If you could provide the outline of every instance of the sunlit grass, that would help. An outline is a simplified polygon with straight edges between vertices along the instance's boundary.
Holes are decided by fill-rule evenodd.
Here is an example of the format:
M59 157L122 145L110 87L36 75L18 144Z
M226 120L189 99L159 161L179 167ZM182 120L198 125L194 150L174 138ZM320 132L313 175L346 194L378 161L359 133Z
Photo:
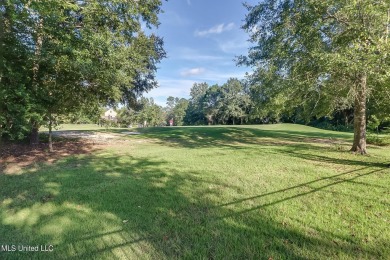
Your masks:
M0 252L0 258L13 259L29 258L130 259L170 259L174 258L217 259L385 259L390 257L390 171L388 167L390 147L369 147L370 155L365 157L349 153L352 134L327 131L303 126L279 125L230 127L173 127L136 129L142 133L135 136L123 134L120 141L110 144L94 154L64 158L51 165L41 164L35 172L24 171L19 175L0 175L0 231L2 244L54 245L54 252ZM124 129L110 129L117 134Z

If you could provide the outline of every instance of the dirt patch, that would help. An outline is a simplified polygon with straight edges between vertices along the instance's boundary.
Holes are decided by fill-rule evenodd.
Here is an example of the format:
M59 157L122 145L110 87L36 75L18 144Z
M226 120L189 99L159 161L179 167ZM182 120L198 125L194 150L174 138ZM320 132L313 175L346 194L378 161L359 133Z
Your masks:
M0 174L17 174L22 170L41 162L49 163L53 163L59 159L67 156L85 154L90 154L95 151L100 150L101 146L96 145L92 142L87 140L69 140L65 141L54 142L53 147L55 152L49 152L48 146L47 142L32 146L27 144L5 144L0 147Z
M120 134L106 133L95 132L83 131L54 131L52 136L57 136L66 138L79 139L87 139L92 141L95 143L104 143L109 142L115 139L117 139L122 136Z
M305 142L310 143L327 144L341 144L346 143L346 142L339 139L331 138L302 138L299 140Z

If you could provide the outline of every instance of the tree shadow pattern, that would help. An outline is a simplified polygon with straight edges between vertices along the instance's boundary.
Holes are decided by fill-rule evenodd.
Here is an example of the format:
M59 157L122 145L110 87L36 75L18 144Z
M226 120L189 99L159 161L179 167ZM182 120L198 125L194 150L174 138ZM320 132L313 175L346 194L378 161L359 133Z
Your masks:
M55 250L51 252L0 252L1 259L183 259L333 259L337 258L356 259L387 259L390 255L390 242L381 238L366 238L363 234L346 234L324 228L283 211L283 205L305 198L309 202L310 197L337 194L350 201L364 202L365 208L376 203L389 207L389 183L373 184L362 180L367 176L388 176L389 170L383 162L349 157L343 158L323 153L324 146L317 143L332 143L335 139L346 140L348 135L334 133L329 136L319 132L282 131L278 130L266 131L249 127L240 129L228 127L201 128L201 127L170 129L144 129L142 135L130 138L149 138L160 144L195 149L218 147L229 149L245 149L252 151L269 146L274 148L266 152L286 155L314 162L353 166L354 169L288 186L270 191L259 190L259 194L225 201L214 200L223 193L238 188L221 180L213 181L202 177L202 172L184 172L174 168L166 161L156 158L141 158L123 154L115 156L91 155L60 160L41 167L39 171L18 175L0 175L0 229L6 234L2 239L2 244L53 244ZM381 199L375 202L363 195L350 194L333 188L342 185L375 190ZM302 214L308 214L331 221L336 212L329 212L329 217L319 216L303 207ZM382 233L388 234L390 230L384 221ZM286 215L286 221L282 221L283 217L275 217L275 212ZM389 219L388 213L375 219ZM11 189L16 185L21 185L22 189Z
M210 195L218 195L221 189L229 190L235 188L227 183L206 181L198 172L179 172L169 166L167 162L151 158L134 158L129 155L129 159L123 162L119 156L88 156L76 159L69 158L46 166L39 172L20 175L0 175L0 194L2 203L0 207L0 223L8 241L1 240L2 244L53 244L55 250L51 252L0 252L1 259L133 259L138 258L145 259L310 259L315 257L324 259L339 258L371 258L383 259L389 256L389 251L381 251L376 248L390 248L389 241L362 242L349 236L343 236L314 227L307 227L305 233L295 227L277 220L268 212L269 208L306 196L326 190L330 187L346 182L357 182L360 177L378 173L386 169L370 166L274 191L220 204L211 199ZM17 183L25 187L22 192L8 189ZM206 189L209 184L220 189ZM376 187L383 191L389 187ZM245 201L255 202L248 206ZM311 223L302 223L304 227ZM301 190L308 187L308 191Z

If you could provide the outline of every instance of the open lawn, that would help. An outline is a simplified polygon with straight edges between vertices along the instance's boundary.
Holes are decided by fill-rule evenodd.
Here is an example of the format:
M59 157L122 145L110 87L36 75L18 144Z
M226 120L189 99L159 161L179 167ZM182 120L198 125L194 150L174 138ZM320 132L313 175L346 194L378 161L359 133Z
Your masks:
M24 160L3 159L0 176L0 245L54 245L53 252L0 252L0 259L173 259L177 258L206 259L390 259L390 147L369 146L369 157L349 153L353 134L328 131L299 125L281 124L283 125L204 127L175 127L132 129L106 129L83 126L85 130L116 133L117 138L105 143L79 142L71 155L66 156L66 146L61 147L61 153L49 154L39 162L21 164ZM125 131L140 131L139 135L120 134ZM76 126L67 126L61 131L80 129Z

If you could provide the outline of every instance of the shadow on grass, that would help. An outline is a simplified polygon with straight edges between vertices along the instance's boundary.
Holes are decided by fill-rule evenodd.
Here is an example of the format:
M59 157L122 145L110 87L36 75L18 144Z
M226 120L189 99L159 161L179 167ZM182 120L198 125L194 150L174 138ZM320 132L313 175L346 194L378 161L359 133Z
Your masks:
M283 154L290 156L313 161L332 164L360 166L367 167L388 167L388 162L376 162L360 156L356 157L356 160L348 158L340 158L342 154L351 153L347 150L338 151L337 148L341 145L349 147L348 143L352 137L351 133L326 132L312 128L312 131L277 130L273 129L264 130L255 128L250 126L243 127L181 127L149 128L139 129L144 134L138 137L141 138L147 137L158 140L159 144L177 147L175 146L194 149L221 147L229 149L243 149L257 152L267 147L272 148L266 150L266 153L275 153L276 156ZM326 157L329 151L335 152L334 157Z
M286 154L290 156L310 161L313 161L323 163L343 165L361 166L368 167L375 167L384 168L388 167L388 162L377 161L373 160L368 157L360 156L351 156L357 158L355 160L348 158L344 158L336 157L334 156L345 154L345 153L352 154L348 151L341 151L337 152L331 156L323 155L326 154L332 154L330 153L318 153L322 151L320 150L326 151L326 148L320 147L315 148L305 145L291 145L293 146L288 146L281 148L283 149L278 149L278 153ZM316 153L309 153L313 151L313 149Z
M246 198L223 204L216 206L219 207L223 207L251 200L261 199L260 198L277 194L280 194L280 198L271 202L260 205L238 212L233 213L233 215L241 214L252 211L258 209L270 206L293 199L309 195L316 192L321 191L330 187L340 184L348 182L352 182L356 184L360 184L366 186L370 186L370 184L362 183L355 182L356 179L366 176L382 172L386 168L372 170L368 172L364 173L358 173L371 168L369 167L365 167L360 169L350 171L338 174L331 176L321 178L308 182L271 192L266 193L259 195ZM308 188L310 191L302 192L300 188ZM293 195L288 194L286 196L285 192L289 192L292 191ZM348 175L352 175L345 179L339 177L344 177ZM377 187L385 189L386 187L377 185ZM386 206L390 206L390 204L386 204ZM226 215L221 218L227 217Z
M235 188L226 183L207 180L198 172L180 172L170 167L167 162L151 158L139 158L115 156L90 156L79 159L69 158L44 167L38 172L19 175L0 175L0 192L2 204L0 204L1 242L6 244L43 245L54 244L55 249L52 253L37 252L0 252L2 259L60 258L73 259L109 258L132 259L137 258L172 259L176 258L215 259L301 259L347 257L352 258L384 258L388 252L382 252L381 248L390 248L389 241L376 241L384 246L377 249L377 243L365 244L358 240L338 245L332 242L332 235L321 236L322 231L318 229L318 235L309 235L300 230L278 223L267 211L267 207L283 202L312 194L320 190L376 172L376 169L360 175L358 170L324 178L253 197L219 205L212 197ZM225 206L272 195L271 202L254 207L249 210L234 209ZM311 185L321 181L326 183L307 192L299 191L299 187ZM351 178L340 180L335 178L349 174ZM295 191L293 196L284 195L288 191Z
M148 137L159 139L165 142L174 144L190 148L203 148L217 145L231 147L237 147L237 145L253 144L266 145L284 145L290 143L309 142L316 143L321 142L326 143L330 143L334 142L336 138L342 141L350 140L351 135L344 133L313 131L276 130L272 129L265 130L246 126L244 127L199 127L159 128L151 128L139 129ZM271 139L278 139L276 140L269 140Z
M318 142L331 143L337 141L351 141L353 136L349 133L333 132L307 127L307 130L291 130L287 127L300 127L297 125L290 125L279 125L281 129L261 129L256 126L247 125L243 126L227 126L179 127L156 127L144 128L122 129L105 129L97 130L94 132L121 134L125 136L124 132L133 131L142 132L141 138L145 137L157 139L169 143L179 145L183 147L194 148L201 148L216 145L225 145L229 147L235 146L235 144L262 144L268 138L276 138L279 140L290 142ZM274 144L279 144L283 145L283 142L276 142L275 140ZM71 131L82 133L86 131Z

